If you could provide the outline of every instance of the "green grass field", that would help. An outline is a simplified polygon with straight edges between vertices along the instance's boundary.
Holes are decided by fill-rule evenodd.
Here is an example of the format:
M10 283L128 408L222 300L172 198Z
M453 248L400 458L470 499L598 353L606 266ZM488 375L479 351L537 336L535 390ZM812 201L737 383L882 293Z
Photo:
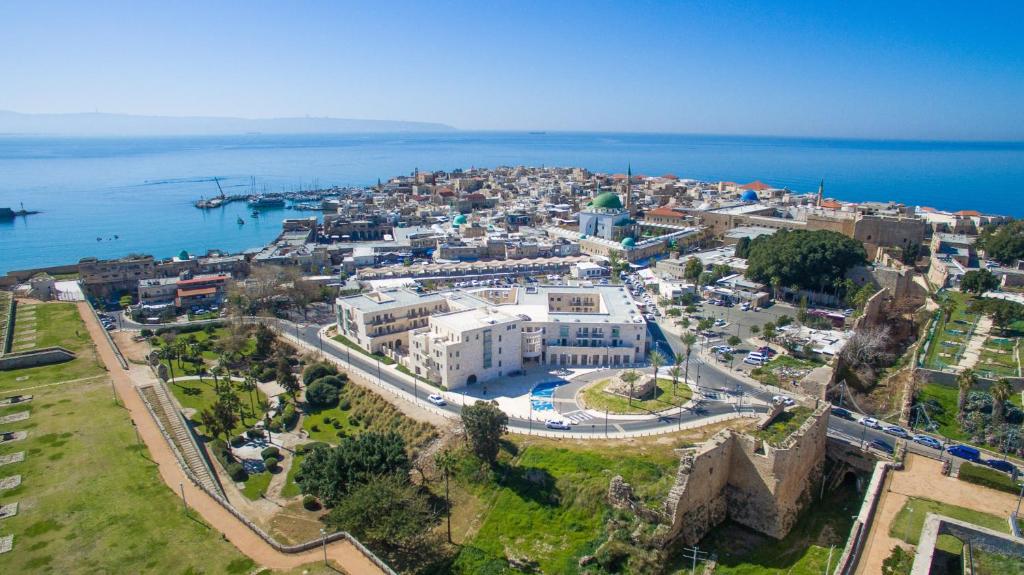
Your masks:
M14 549L0 560L4 573L208 573L245 574L254 571L255 565L195 516L185 517L179 500L163 482L145 450L138 445L127 413L112 402L110 382L102 376L91 380L35 389L33 402L0 409L0 415L30 409L30 419L8 425L5 429L29 431L28 439L0 446L0 454L25 451L25 461L2 467L1 475L22 474L22 485L0 493L0 503L19 502L19 515L2 521L2 532L15 534ZM86 332L73 303L37 306L37 329L47 331L47 339L80 352L79 358L66 364L2 373L5 388L10 388L18 376L31 375L27 381L36 384L67 379L67 375L104 374L87 339L75 334Z
M76 353L78 357L73 361L42 367L0 372L0 393L64 381L100 375L105 373L105 369L99 362L90 338L79 315L75 303L60 303L36 304L36 347L60 346Z
M342 388L339 405L324 409L312 409L303 419L303 426L312 440L335 444L339 442L338 434L339 430L347 435L356 435L365 431L387 432L392 430L402 436L409 448L415 450L437 435L436 430L429 424L416 421L404 415L401 411L375 392L349 382ZM331 418L339 422L339 429L325 422L325 418ZM340 403L347 400L350 405L350 410L341 410Z
M976 524L1004 533L1010 533L1006 518L987 514L965 508L920 498L909 498L891 522L889 530L890 536L903 540L911 544L916 545L927 514L935 513ZM946 536L941 536L938 541L937 546L943 550L951 553L960 554L962 544L954 538Z
M265 493L268 486L273 476L270 472L265 471L254 475L250 475L242 492L248 499L253 500L259 499L261 495Z
M335 341L359 353L378 360L383 364L388 365L392 365L396 363L394 359L380 354L373 354L368 352L357 344L344 336L339 334L331 338Z
M843 484L838 490L826 495L823 502L815 502L812 508L803 514L788 536L779 542L745 528L728 522L714 529L700 544L700 548L715 551L718 555L718 565L714 573L724 575L759 575L769 573L782 573L794 575L815 575L826 572L830 545L835 547L832 556L832 567L834 568L853 522L852 517L859 509L862 499L852 484ZM672 573L689 573L689 563L678 559Z
M931 401L936 403L941 407L940 411L928 407L928 415L933 423L938 425L938 432L944 436L956 440L962 440L967 439L967 435L961 430L957 417L957 404L958 392L957 388L933 384L928 384L921 387L918 392L916 402L928 405Z
M670 409L688 401L692 396L692 392L688 386L682 383L682 375L676 387L676 392L673 396L673 383L671 378L658 378L656 387L651 398L643 399L634 399L631 403L627 398L604 392L611 380L601 381L583 390L582 398L587 408L617 414L634 414L654 412Z
M624 453L610 454L595 448L561 448L550 445L532 445L524 448L496 481L468 485L489 506L476 534L463 546L451 572L460 574L499 573L510 572L506 556L526 558L538 564L537 572L548 574L578 573L578 558L593 551L605 539L604 525L610 511L605 498L610 478L619 473L632 484L639 498L652 505L663 498L674 481L678 460L671 452L645 455Z
M967 340L967 335L979 319L978 315L966 311L971 299L970 295L954 290L947 290L942 293L942 297L952 300L956 305L947 323L941 315L937 320L933 338L928 348L923 367L934 369L940 369L956 364L959 356L964 350ZM962 333L955 334L950 331L957 331Z
M778 386L782 383L787 383L791 380L799 380L809 371L824 364L818 361L801 359L785 355L779 355L763 366L751 369L751 376L764 384ZM737 360L742 360L742 357L737 357Z
M782 413L769 425L764 429L751 432L756 436L760 438L772 445L779 445L802 425L813 412L810 408L799 406L788 410Z
M203 433L207 433L205 427L200 424L199 412L210 407L218 400L218 396L214 389L212 377L207 377L201 382L197 380L179 381L175 383L168 382L167 386L184 409L192 408L196 411L190 419L197 424L197 428ZM259 408L260 403L268 401L266 395L258 389L254 390L251 394L240 390L236 382L231 384L234 393L239 399L246 417L244 421L240 419L232 431L236 434L241 433L256 423L257 419L254 414L260 413ZM225 385L222 377L219 384L223 389Z

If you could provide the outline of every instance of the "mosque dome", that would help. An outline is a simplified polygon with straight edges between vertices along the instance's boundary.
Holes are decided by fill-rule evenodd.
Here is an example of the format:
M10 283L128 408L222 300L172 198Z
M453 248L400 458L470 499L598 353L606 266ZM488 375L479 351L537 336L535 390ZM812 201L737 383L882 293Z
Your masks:
M623 207L622 203L617 194L610 192L605 192L595 197L590 204L592 208L607 209L622 209Z
M452 225L457 227L467 223L468 219L466 215L460 214L452 220Z
M181 260L188 260L190 256L189 257L189 253L185 250L183 250L178 254L178 258Z
M621 242L622 247L631 248L635 246L635 240L631 237L625 237Z
M745 202L757 202L759 198L757 194L754 190L746 190L741 196L741 200Z
M580 240L585 239L587 238L587 234L580 234L579 237Z

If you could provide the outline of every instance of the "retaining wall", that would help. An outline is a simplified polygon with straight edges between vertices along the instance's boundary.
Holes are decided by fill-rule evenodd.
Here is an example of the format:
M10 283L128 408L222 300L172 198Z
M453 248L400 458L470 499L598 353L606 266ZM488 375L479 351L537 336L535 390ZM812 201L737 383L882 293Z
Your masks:
M61 347L49 347L17 353L3 355L0 359L0 371L3 371L35 367L70 361L77 357L74 353Z

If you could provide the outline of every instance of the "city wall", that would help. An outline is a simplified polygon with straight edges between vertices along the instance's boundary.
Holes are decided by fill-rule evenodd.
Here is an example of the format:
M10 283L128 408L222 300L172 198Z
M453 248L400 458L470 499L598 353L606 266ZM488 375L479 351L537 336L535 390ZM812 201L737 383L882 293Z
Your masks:
M25 352L5 354L0 360L0 371L28 368L64 362L73 360L77 356L72 352L60 347L50 347Z
M825 461L827 428L826 405L822 404L802 425L779 445L774 446L754 436L729 430L718 433L693 454L684 456L680 463L676 481L665 503L665 514L671 526L669 538L679 538L687 545L695 545L715 526L728 519L775 538L783 538L794 525L800 513L811 500L814 488L821 479Z

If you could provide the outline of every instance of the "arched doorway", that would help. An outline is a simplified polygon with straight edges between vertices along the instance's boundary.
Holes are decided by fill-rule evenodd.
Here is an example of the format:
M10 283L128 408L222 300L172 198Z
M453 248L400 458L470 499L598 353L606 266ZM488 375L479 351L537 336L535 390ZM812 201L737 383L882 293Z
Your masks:
M477 383L477 376L475 374L468 376L466 384L468 385L472 385Z

